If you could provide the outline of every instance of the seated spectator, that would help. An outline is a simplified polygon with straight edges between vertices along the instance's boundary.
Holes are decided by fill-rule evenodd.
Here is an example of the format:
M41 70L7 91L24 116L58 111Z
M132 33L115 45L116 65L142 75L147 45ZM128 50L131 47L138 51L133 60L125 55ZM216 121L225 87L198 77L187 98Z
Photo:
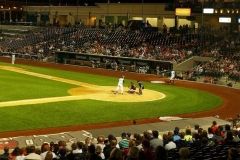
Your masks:
M139 160L154 160L154 155L150 146L150 144L149 140L145 139L142 141L142 144L143 148L139 151L139 155L138 158L139 156Z
M129 147L129 141L127 137L127 135L124 131L121 136L122 139L120 140L118 144L119 144L120 149L128 149Z
M162 146L157 146L155 150L155 160L167 160L168 158L168 154L167 150L164 150L166 149Z
M47 143L43 143L41 147L41 154L40 155L42 159L45 159L46 155L50 150L50 145ZM52 153L53 158L57 158L57 157L55 153Z
M139 149L135 146L133 146L129 148L129 151L127 155L126 160L138 160Z
M213 121L212 123L211 130L212 128L212 133L214 133L215 134L218 128L217 122L215 121Z
M26 148L27 154L25 158L27 160L34 160L32 159L37 160L41 160L41 156L40 155L35 153L36 151L36 150L35 146L29 146Z
M108 134L108 140L106 141L105 146L103 152L106 160L107 159L111 156L110 155L111 151L115 148L119 148L116 146L118 145L116 137L114 137L114 136L110 134L109 136Z
M176 149L177 147L175 142L174 144L172 137L168 137L168 142L165 146L165 149L168 150Z
M190 160L190 151L187 147L183 147L179 149L179 160Z
M65 148L59 148L58 155L59 158L57 159L62 160L67 160L67 149Z
M185 133L184 140L188 142L192 142L193 141L191 131L191 129L186 129Z
M198 133L198 132L200 128L201 127L197 124L195 125L194 126L194 132Z
M19 152L19 155L16 156L16 160L24 160L25 158L26 151L25 148L21 148Z
M115 148L111 151L110 155L109 160L123 160L123 156L122 152L119 148Z
M150 141L150 145L153 151L156 151L154 150L158 147L156 146L163 146L163 141L158 138L159 134L159 132L155 130L153 130L152 133L153 137Z
M226 135L226 138L224 140L224 144L227 145L233 145L231 146L237 145L235 144L237 143L232 140L234 139L232 131L228 131Z
M94 144L91 144L88 148L88 160L102 160L102 158L100 157L101 156L96 153L96 149Z
M99 151L101 151L101 153L99 153L102 159L105 159L103 152L105 146L104 141L105 141L105 137L103 136L98 136L97 141L96 148L97 149L97 147L101 147L97 150Z
M177 126L174 130L173 141L176 142L180 140L181 138L179 135L179 128Z
M15 160L18 155L19 157L20 153L20 148L19 147L15 147L11 153L9 155L8 159L11 160Z
M67 159L71 159L75 160L76 159L81 160L86 159L86 154L83 150L84 143L82 142L76 142L78 143L74 143L71 145L71 149L72 148L70 153L67 155Z
M45 159L43 160L53 160L53 152L49 151L46 153Z
M229 150L228 148L227 155L227 160L239 160L240 158L239 151L235 148L230 148Z
M1 155L0 156L0 160L8 160L10 154L9 153L9 147L5 146L3 151L5 152Z
M136 133L132 136L134 136L135 144L136 142L136 146L140 151L142 148L142 143L143 137L139 134Z
M221 136L221 131L218 129L214 135L212 139L215 143L216 144L223 144L224 139L222 135ZM219 126L219 128L220 128L220 127Z
M208 139L212 139L214 136L213 131L212 133L212 128L210 126L208 129L208 134L207 135ZM215 133L217 132L216 130Z
M185 147L188 145L188 141L187 143L184 139L185 135L185 132L181 132L180 135L181 139L175 142L178 148Z

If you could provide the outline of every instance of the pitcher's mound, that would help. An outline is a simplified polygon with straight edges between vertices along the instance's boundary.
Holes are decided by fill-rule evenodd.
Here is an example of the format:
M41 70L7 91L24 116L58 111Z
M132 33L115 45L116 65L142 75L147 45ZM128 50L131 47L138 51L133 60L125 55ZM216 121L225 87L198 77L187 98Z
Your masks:
M114 90L115 90L116 87L114 86L100 86L93 88L79 87L70 89L68 92L70 95L79 96L83 96L83 99L90 99L104 101L123 102L139 102L152 101L161 99L165 98L165 94L162 93L157 91L146 89L143 90L143 94L141 95L137 94L139 93L137 92L133 94L128 93L128 88L124 88L125 91L123 95L121 94L115 94Z

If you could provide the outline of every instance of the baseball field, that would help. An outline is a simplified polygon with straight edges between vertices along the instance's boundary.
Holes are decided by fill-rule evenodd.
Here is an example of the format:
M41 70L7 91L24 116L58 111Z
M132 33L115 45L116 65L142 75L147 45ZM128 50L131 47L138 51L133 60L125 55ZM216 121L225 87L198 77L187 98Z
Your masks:
M159 84L151 83L150 80L143 79L145 88L142 95L126 93L131 81L135 82L143 77L140 75L134 78L124 73L118 73L118 75L125 74L125 83L124 81L125 90L123 95L112 93L116 88L118 77L110 74L106 75L97 75L90 72L86 73L77 71L69 71L60 69L27 65L13 65L1 62L0 67L0 132L32 130L51 128L107 123L156 118L162 116L185 115L196 113L201 113L213 110L223 105L224 101L222 97L211 92L189 87L178 85Z

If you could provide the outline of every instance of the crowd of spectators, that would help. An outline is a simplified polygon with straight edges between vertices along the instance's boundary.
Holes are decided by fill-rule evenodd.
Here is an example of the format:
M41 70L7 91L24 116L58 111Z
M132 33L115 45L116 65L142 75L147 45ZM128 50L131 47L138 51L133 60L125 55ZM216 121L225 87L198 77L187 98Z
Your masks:
M27 34L20 35L14 38L4 40L0 42L0 52L16 53L19 58L29 58L37 60L49 61L54 60L54 52L61 51L81 53L121 57L132 57L142 59L170 61L174 63L179 63L194 55L213 57L216 60L198 65L194 70L198 75L202 75L214 77L219 77L226 75L230 78L238 81L240 78L239 60L240 42L239 34L224 34L230 32L223 27L219 31L211 30L207 28L194 29L190 28L186 25L180 27L177 29L169 29L165 26L162 32L157 32L134 30L127 29L122 26L115 28L87 28L83 26L65 27L49 27L31 31ZM120 64L115 64L114 69L121 69ZM97 67L98 63L93 61L92 66ZM113 64L116 62L110 62Z
M74 52L96 54L137 58L144 59L164 60L176 62L181 62L199 50L199 44L202 38L199 33L191 32L184 27L180 30L182 34L175 34L175 32L166 32L168 33L160 32L134 31L121 27L114 29L102 29L79 27L66 27L62 28L56 27L48 28L36 32L32 32L26 35L19 37L14 40L7 40L0 43L1 48L0 49L1 52L12 52L30 55L40 58L49 56L54 51L69 51ZM206 41L212 43L214 37L209 34L204 36ZM183 30L187 32L183 34Z
M117 138L113 135L109 133L108 137L100 136L96 138L88 137L83 141L79 141L71 143L71 147L68 147L66 141L60 141L56 143L52 142L42 144L41 149L34 146L28 146L24 148L15 147L10 153L8 146L4 148L4 153L0 157L1 160L26 160L30 159L41 160L50 160L54 159L65 160L178 160L234 160L238 160L240 157L239 151L240 143L240 133L238 128L233 128L227 124L224 126L218 126L217 122L214 120L207 130L205 130L198 125L195 125L194 128L188 127L184 130L176 127L171 131L161 134L156 130L150 130L140 134L123 132L119 138Z
M230 79L237 81L239 81L240 79L240 65L239 60L240 62L240 56L238 55L232 55L234 56L222 57L220 55L220 57L213 61L201 64L200 64L195 68L196 72L200 75L208 76L218 78L225 76ZM228 80L227 78L226 80Z
M240 56L240 42L239 33L225 34L223 33L226 33L226 29L222 28L216 33L218 33L218 40L213 44L212 44L210 48L207 44L202 51L200 55L202 56L211 57L215 58L211 61L197 64L194 69L195 74L194 72L193 74L197 76L205 76L211 79L215 79L216 80L223 77L226 77L226 83L228 80L239 81L240 79L240 62L239 64ZM210 80L210 81L214 83L214 80Z

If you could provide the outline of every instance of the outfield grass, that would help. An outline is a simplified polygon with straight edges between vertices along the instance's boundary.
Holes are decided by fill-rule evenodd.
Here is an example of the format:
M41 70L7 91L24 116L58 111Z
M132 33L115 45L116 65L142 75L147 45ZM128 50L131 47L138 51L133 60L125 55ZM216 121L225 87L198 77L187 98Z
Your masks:
M150 102L132 103L107 102L92 100L83 100L52 103L11 107L0 108L1 117L0 118L0 131L6 131L23 130L40 128L64 126L93 123L107 122L137 119L172 115L195 112L206 110L219 106L222 102L220 98L212 94L197 90L166 85L158 84L152 84L145 82L145 88L152 89L164 93L167 97L164 99ZM74 85L53 81L12 72L0 70L0 101L48 97L68 95L67 90L74 87ZM17 67L21 67L31 71L60 77L99 85L116 86L117 82L117 78L113 77L109 77L80 73L66 71L53 69L34 67L30 66L16 65ZM130 80L126 80L126 84L129 84ZM7 65L6 63L0 63L0 65Z

